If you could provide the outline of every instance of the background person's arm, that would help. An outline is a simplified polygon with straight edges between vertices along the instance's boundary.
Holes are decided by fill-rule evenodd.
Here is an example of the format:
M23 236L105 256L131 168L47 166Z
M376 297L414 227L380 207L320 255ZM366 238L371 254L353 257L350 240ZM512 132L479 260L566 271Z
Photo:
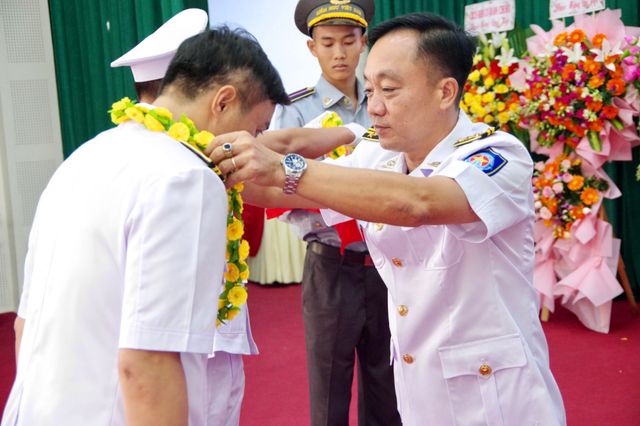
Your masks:
M186 381L179 353L128 349L119 349L118 372L124 400L125 417L128 425L133 426L175 426L188 424L188 405Z
M307 128L297 128L283 129L268 131L259 136L257 140L262 143L270 149L281 154L292 153L297 153L307 158L316 158L325 154L342 145L347 145L353 142L355 137L353 132L345 127L337 127L335 128L323 128L319 129Z

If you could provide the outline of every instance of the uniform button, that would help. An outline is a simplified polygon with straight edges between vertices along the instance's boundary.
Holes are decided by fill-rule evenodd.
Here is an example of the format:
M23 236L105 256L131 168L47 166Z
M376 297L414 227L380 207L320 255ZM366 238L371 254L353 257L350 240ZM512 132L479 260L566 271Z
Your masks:
M400 259L396 258L392 258L392 263L397 267L401 267L403 266L403 262Z
M381 231L383 229L384 225L381 223L377 223L375 224L375 228L377 231Z
M488 364L484 363L479 367L479 374L484 377L487 377L491 375L492 373L492 369Z
M402 356L404 362L408 364L412 364L414 362L414 358L410 355L408 354L406 354Z
M398 308L398 312L400 316L405 316L407 315L409 311L407 306L403 305L399 305Z
M325 107L326 106L330 105L333 100L332 99L328 97L324 97L323 99L323 103Z

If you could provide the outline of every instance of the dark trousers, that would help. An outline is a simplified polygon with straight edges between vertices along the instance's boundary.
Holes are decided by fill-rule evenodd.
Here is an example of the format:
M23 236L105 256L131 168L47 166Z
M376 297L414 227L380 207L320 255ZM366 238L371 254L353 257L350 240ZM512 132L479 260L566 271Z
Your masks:
M349 252L344 256L340 256L339 249L311 241L306 254L302 286L302 297L310 394L311 426L347 426L349 422L349 407L356 354L359 366L358 383L359 426L388 426L401 425L397 407L392 368L389 364L390 336L387 307L387 289L368 256L359 253Z

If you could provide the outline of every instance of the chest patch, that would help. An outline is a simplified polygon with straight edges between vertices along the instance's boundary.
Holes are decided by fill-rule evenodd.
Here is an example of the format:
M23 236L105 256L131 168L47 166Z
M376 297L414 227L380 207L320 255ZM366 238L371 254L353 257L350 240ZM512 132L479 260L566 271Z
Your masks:
M464 161L472 164L486 174L492 176L498 172L507 164L507 160L502 156L494 151L490 148L485 148L472 154L465 158Z

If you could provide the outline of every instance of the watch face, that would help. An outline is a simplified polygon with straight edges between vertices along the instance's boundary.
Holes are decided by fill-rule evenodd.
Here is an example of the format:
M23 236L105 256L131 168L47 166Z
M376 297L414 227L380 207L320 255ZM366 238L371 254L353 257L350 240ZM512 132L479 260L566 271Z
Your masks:
M306 162L303 157L297 154L289 154L284 157L284 162L285 166L294 171L303 171L306 166Z

